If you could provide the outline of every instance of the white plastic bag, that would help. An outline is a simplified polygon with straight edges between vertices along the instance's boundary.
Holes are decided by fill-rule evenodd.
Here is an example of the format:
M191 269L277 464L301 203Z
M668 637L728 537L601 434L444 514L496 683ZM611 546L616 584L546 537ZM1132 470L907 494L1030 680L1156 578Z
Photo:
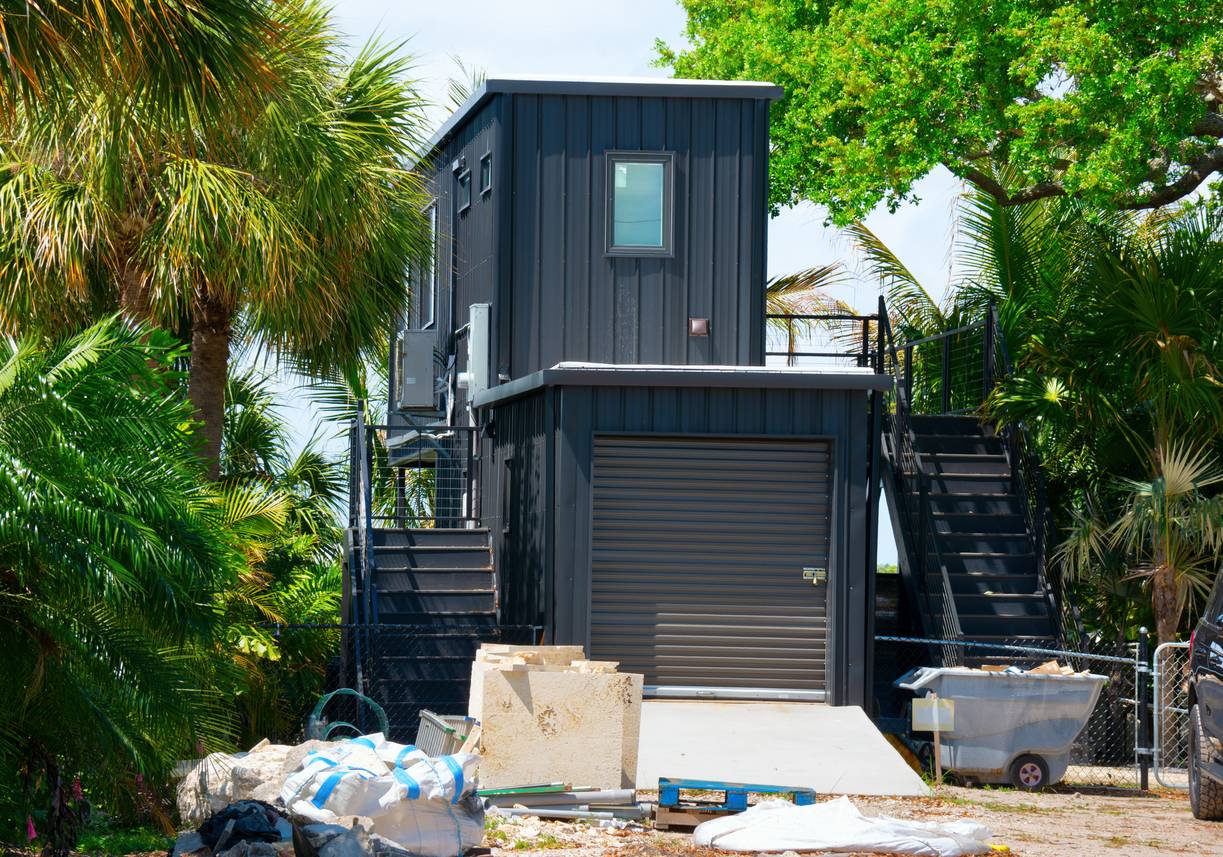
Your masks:
M356 738L322 752L310 753L303 759L299 769L287 779L279 796L292 812L319 822L333 822L342 816L364 816L370 819L375 833L422 857L452 857L480 844L483 837L483 805L475 793L479 756L467 754L432 758L414 746L389 742L378 733Z
M959 857L989 853L991 849L986 840L992 835L984 826L967 820L944 823L910 821L888 817L870 818L862 814L846 796L836 800L801 807L784 800L764 801L741 813L711 820L697 826L693 835L694 845L734 851L776 852L785 851L830 851L901 854L923 857Z

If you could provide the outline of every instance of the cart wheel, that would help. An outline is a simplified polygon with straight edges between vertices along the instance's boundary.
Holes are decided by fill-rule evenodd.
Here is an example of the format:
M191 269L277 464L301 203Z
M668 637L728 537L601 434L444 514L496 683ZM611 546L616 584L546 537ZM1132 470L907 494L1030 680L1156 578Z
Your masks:
M1042 757L1032 754L1026 754L1020 756L1012 763L1009 774L1010 783L1017 789L1032 791L1038 790L1048 785L1049 775L1048 765Z

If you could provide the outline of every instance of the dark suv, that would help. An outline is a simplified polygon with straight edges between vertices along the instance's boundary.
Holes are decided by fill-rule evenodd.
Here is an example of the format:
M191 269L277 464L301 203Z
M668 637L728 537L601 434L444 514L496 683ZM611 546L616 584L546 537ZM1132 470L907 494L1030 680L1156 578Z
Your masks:
M1189 778L1191 806L1194 816L1200 819L1223 820L1223 571L1216 581L1202 618L1191 637L1189 663L1190 671L1188 691L1189 717Z

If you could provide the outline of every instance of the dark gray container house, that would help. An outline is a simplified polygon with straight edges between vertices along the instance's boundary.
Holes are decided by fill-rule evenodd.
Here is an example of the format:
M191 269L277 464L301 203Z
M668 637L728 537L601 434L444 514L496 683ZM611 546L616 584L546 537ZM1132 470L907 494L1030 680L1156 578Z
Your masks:
M366 537L372 547L362 580L352 580L349 617L428 626L463 623L522 629L536 642L585 645L589 655L645 674L648 693L663 696L796 699L865 706L868 694L877 500L879 394L889 382L870 368L766 366L765 286L769 106L782 92L772 84L667 80L575 80L490 78L440 127L420 168L432 189L436 259L411 275L411 309L395 341L385 438L391 467L429 469L437 491L425 519L402 515Z

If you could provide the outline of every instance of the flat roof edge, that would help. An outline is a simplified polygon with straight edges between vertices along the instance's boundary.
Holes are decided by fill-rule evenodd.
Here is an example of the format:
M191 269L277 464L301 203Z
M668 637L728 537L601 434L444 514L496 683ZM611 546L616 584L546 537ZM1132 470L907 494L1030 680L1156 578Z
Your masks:
M625 366L600 368L561 367L542 370L486 390L472 398L472 405L479 408L491 406L527 395L545 387L562 386L599 386L638 387L791 389L877 391L886 391L892 387L891 379L886 375L858 372L805 371L790 369L783 371L766 367L729 367L725 369L653 368L637 368Z
M561 95L620 95L644 97L689 97L754 98L772 101L782 98L785 92L781 86L767 82L751 81L632 77L607 77L563 78L524 75L486 78L472 93L442 124L428 140L414 166L423 162L472 114L487 100L496 94Z

